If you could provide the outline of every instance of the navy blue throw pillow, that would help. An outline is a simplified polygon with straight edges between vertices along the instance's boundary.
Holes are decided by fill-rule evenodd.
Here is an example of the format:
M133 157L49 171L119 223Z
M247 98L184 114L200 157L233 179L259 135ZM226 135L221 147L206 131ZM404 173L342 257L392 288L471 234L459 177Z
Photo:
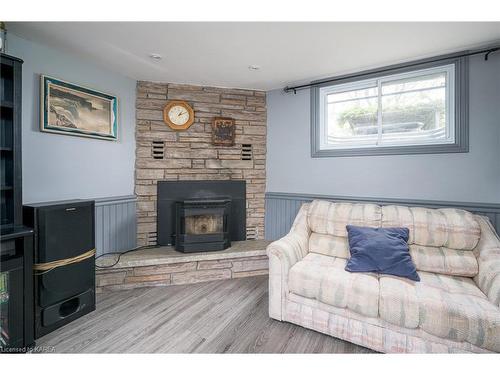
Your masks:
M373 272L403 277L416 281L420 281L420 279L410 255L407 243L409 236L409 232L408 228L375 228L347 225L348 238L351 255L344 270L352 272Z

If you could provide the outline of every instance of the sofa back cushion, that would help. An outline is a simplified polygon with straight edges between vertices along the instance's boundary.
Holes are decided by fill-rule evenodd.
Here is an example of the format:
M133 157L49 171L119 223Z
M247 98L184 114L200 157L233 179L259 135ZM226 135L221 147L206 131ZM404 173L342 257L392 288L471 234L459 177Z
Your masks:
M409 228L410 232L409 240L410 248L410 253L418 271L424 271L447 275L473 277L478 273L478 262L472 251L477 245L481 233L479 225L472 213L458 209L431 209L427 208L398 206L391 205L382 207L382 227L389 227L399 226Z
M348 241L347 237L329 235L312 232L309 239L309 252L321 254L344 259L350 259L350 254Z
M382 227L407 227L410 231L409 244L415 244L424 246L443 247L459 250L473 250L476 246L480 237L480 227L473 214L467 211L449 208L443 209L433 209L418 207L392 206L384 206L382 209Z
M423 271L453 276L472 277L476 276L479 270L477 258L472 251L451 249L443 247L432 247L413 244L409 246L412 259L418 271Z
M315 200L310 205L308 213L308 224L311 231L320 234L343 237L347 237L346 225L351 225L373 227L381 227L382 211L380 206L374 204L352 203L336 203L319 200Z

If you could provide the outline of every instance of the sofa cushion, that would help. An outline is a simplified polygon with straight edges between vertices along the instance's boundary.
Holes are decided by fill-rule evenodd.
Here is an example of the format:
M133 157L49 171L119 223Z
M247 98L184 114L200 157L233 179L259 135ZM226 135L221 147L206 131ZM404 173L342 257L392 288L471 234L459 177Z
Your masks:
M473 252L466 250L458 250L441 247L434 247L418 245L409 245L411 257L418 271L425 271L448 275L470 277L475 277L478 273L478 260ZM348 239L344 237L316 233L312 232L310 236L309 241L309 252L315 253L347 259L350 259L350 253ZM500 249L496 251L500 253Z
M382 227L407 227L410 231L409 243L426 246L443 247L459 250L473 250L479 241L480 235L480 228L479 224L472 213L458 209L431 209L419 207L389 206L384 206L382 209Z
M409 245L411 257L418 271L425 271L447 275L470 277L474 277L478 272L478 262L473 252L466 250L458 250L441 247L433 247L418 245Z
M309 253L299 262L294 265L290 270L288 284L290 292L308 298L313 298L321 302L340 308L346 308L368 317L378 317L379 285L377 274L368 273L351 273L344 270L346 264L346 260L341 258L322 255L321 254Z
M408 243L413 245L414 241L414 234L415 230L412 211L410 207L402 206L389 205L381 207L382 215L382 227L405 227L409 229L409 238Z
M404 277L417 281L420 280L409 252L408 242L408 228L372 228L347 225L349 245L351 256L346 265L346 271L353 272L375 272L379 274L386 274Z
M309 252L313 252L315 253L347 259L350 257L350 253L349 248L348 241L346 237L334 236L326 234L321 234L312 232L310 236L309 241Z
M335 203L320 200L316 200L311 203L308 212L308 223L311 231L321 234L327 234L335 236L347 237L346 224L371 227L381 227L382 212L380 206L372 204Z
M417 283L409 280L392 276L380 276L380 299L379 304L380 318L392 324L412 329L419 328L428 333L440 337L457 341L466 341L474 345L495 351L500 351L500 309L491 303L470 278L439 275L420 271L421 282Z

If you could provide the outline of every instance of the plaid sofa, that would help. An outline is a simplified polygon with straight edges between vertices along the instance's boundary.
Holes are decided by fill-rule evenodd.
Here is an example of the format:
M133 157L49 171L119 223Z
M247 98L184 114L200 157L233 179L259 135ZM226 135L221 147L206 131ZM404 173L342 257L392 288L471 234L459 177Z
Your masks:
M289 233L284 237L270 244L267 249L269 260L269 315L274 319L290 322L364 346L380 352L399 353L500 352L500 241L488 219L462 210L396 206L380 206L372 204L336 203L317 200L302 206ZM402 278L371 273L350 273L344 270L349 254L346 224L375 227L407 227L410 231L409 245L411 254L421 279L417 282Z

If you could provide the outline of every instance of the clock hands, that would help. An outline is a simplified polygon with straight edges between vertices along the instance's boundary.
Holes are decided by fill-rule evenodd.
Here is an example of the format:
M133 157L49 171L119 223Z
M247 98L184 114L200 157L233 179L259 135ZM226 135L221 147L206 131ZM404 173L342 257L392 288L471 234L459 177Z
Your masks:
M165 106L163 112L164 121L173 129L178 130L183 130L188 128L194 121L194 112L188 104L181 101L172 101Z

